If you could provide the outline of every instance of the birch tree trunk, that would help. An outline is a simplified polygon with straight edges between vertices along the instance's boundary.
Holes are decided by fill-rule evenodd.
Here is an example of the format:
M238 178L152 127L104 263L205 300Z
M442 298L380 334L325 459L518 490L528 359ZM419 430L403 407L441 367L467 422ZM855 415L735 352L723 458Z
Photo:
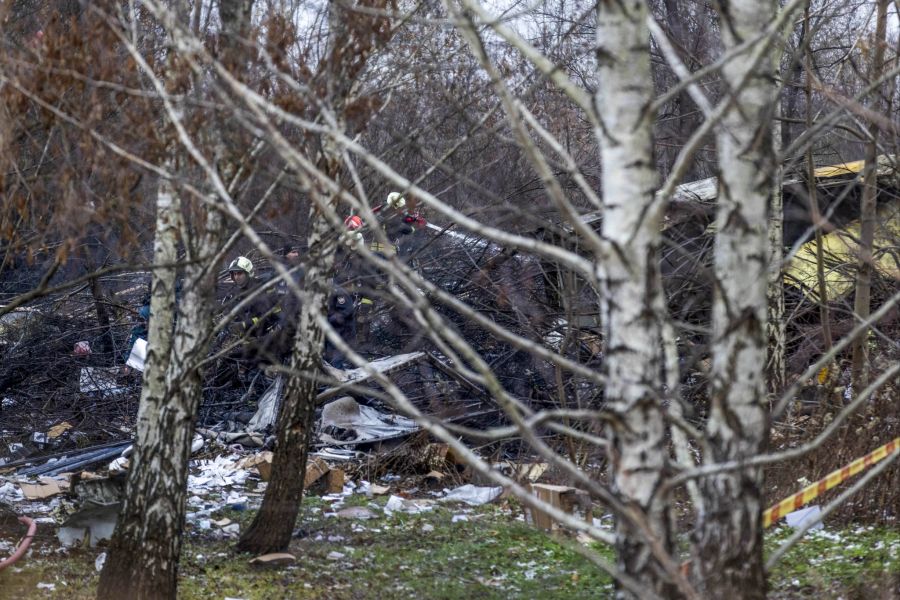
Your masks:
M745 459L761 453L767 443L766 360L766 323L768 266L770 262L766 218L772 191L773 163L771 108L774 98L771 52L764 52L755 65L752 52L744 52L725 64L722 70L727 95L733 95L735 101L717 130L719 173L713 333L710 402L707 436L712 455L705 457L709 463ZM706 598L764 598L766 594L761 525L763 472L761 468L745 468L706 477L699 481L705 504L695 531L694 566L696 578ZM747 0L737 3L719 3L721 29L726 51L763 31L777 8L773 0Z
M170 462L170 455L161 424L172 416L169 410L166 378L172 355L178 225L181 203L169 181L164 179L159 182L154 250L154 264L167 265L153 270L147 356L137 420L136 436L124 504L100 578L97 597L101 599L136 598L174 598L176 587L176 566L173 561L177 554L181 524L177 519L172 501L175 484ZM174 172L174 161L169 161L167 171Z
M649 107L653 91L650 69L646 3L641 2L625 3L604 0L598 4L598 77L597 103L601 121L597 136L601 147L604 215L601 234L614 248L605 266L601 289L601 312L606 346L604 368L608 381L606 393L607 407L616 414L618 423L611 428L611 481L623 502L638 509L661 547L671 552L670 518L666 498L657 495L666 462L665 425L660 401L663 395L660 316L657 312L661 291L658 260L662 204L653 200L657 184L652 151L653 115ZM664 598L677 597L676 588L653 557L644 538L622 518L617 524L616 541L619 568ZM631 592L619 588L618 598L634 597Z
M154 277L147 364L139 410L137 433L132 456L125 501L98 586L98 599L136 598L176 598L177 574L184 525L189 457L196 415L202 395L201 364L208 352L215 303L217 255L224 236L223 214L213 206L197 203L189 207L191 219L182 219L182 206L169 181L163 179L160 184L155 264L174 265L178 259L176 244L180 238L187 263L183 272L183 284L172 338L175 297L175 266L154 270ZM237 25L223 13L223 29L237 29ZM165 171L176 174L176 160L170 157ZM176 11L184 22L185 7L181 4ZM249 19L249 12L233 11L233 17L240 14ZM157 301L164 307L158 316L155 311ZM173 118L181 118L180 106ZM196 223L202 223L202 229L194 229ZM221 148L220 137L213 142ZM173 147L168 152L178 156Z
M870 314L871 283L873 271L873 252L874 234L877 218L877 202L878 188L877 184L878 128L877 124L871 123L868 129L868 140L865 153L865 170L860 212L860 236L857 278L855 291L854 310L855 317L861 321L867 319ZM856 395L865 388L868 382L868 331L866 327L853 342L852 363L852 389ZM879 79L883 70L888 0L878 0L875 42L871 81ZM880 85L870 106L877 110L881 105L880 95L886 86Z

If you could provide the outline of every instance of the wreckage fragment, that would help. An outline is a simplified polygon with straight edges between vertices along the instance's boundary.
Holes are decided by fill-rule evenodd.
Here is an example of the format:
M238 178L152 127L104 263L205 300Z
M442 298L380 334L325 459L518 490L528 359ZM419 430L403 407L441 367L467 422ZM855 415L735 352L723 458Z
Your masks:
M324 443L338 445L377 441L411 433L419 429L418 425L411 419L397 415L391 415L357 403L352 397L346 396L323 406L319 438Z

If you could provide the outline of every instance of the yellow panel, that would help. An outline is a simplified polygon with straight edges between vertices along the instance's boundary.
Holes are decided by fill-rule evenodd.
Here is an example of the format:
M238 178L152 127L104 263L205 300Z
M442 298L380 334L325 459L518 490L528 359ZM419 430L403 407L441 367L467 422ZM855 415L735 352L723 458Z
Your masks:
M855 266L857 262L856 239L858 239L860 226L858 220L843 229L823 236L826 288L829 299L838 298L850 292L855 284ZM879 208L879 223L874 244L877 269L884 275L900 281L900 268L889 249L897 247L897 239L900 234L900 210L895 206L891 207L883 206ZM797 287L814 300L818 299L816 248L815 239L802 246L788 264L785 270L784 279L785 284Z
M861 173L865 165L865 160L858 160L860 161L855 161L836 165L821 167L814 170L814 174L816 178L824 178Z

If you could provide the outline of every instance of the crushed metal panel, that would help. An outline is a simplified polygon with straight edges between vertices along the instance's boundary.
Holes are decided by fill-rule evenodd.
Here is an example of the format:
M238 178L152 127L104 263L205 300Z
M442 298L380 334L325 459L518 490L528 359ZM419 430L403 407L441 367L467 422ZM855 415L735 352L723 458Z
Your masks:
M274 425L277 419L278 411L281 401L284 385L284 377L280 373L259 399L258 404L258 408L256 412L247 424L247 431L265 431Z
M126 387L118 382L117 378L119 371L118 367L105 368L101 367L83 367L80 372L79 383L79 389L81 393L99 392L106 394L120 394L126 391Z
M860 228L860 221L855 221L844 228L822 236L823 249L826 265L825 272L826 290L830 299L842 297L854 288ZM873 254L876 270L884 276L900 281L900 266L890 250L896 246L894 240L900 233L900 206L879 205L878 210L879 225L876 230ZM794 256L790 260L784 273L784 283L802 290L804 295L814 300L818 300L818 287L816 241L813 240L802 245ZM843 266L850 268L837 268Z
M347 370L336 369L326 364L325 369L329 376L336 380L339 384L321 392L317 397L317 402L322 402L340 395L347 387L367 381L373 377L364 368L358 368ZM424 352L414 352L379 359L369 362L367 366L379 373L384 374L422 359L426 356Z
M419 429L418 425L411 419L399 415L384 413L373 408L359 404L351 397L347 396L336 400L324 406L322 412L319 439L328 444L362 443L410 433ZM337 438L338 432L344 433L347 438Z

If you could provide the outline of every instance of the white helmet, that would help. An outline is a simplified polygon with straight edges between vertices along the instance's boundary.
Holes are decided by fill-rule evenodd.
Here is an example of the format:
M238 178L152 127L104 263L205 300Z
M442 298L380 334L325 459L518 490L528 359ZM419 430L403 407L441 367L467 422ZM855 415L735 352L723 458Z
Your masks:
M253 264L249 259L243 256L240 256L232 261L227 270L229 273L234 272L245 272L249 277L253 278Z
M405 198L398 192L391 192L387 197L386 201L386 205L391 208L394 208L399 210L404 208L406 204Z

